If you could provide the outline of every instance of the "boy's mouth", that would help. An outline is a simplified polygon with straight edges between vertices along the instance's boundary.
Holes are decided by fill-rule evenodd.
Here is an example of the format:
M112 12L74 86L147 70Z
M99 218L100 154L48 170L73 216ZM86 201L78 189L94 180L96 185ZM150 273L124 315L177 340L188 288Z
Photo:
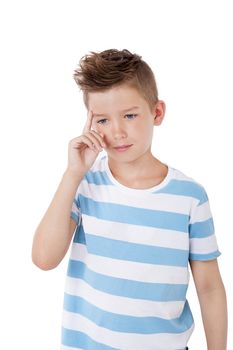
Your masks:
M120 152L126 151L128 149L132 146L132 144L130 145L123 145L115 147L113 148Z

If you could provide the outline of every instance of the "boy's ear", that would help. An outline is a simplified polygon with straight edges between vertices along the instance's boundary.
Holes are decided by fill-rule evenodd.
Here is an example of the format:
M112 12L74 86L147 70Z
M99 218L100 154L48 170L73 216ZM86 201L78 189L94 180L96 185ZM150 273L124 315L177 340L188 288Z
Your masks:
M158 125L157 126L161 124L164 118L164 113L162 113L158 115L155 115L154 120L154 125Z
M166 106L164 102L165 101L159 100L156 105L155 108L154 125L160 125L162 122L165 114Z
M157 121L158 117L158 115L155 115L154 118L154 125L158 125Z

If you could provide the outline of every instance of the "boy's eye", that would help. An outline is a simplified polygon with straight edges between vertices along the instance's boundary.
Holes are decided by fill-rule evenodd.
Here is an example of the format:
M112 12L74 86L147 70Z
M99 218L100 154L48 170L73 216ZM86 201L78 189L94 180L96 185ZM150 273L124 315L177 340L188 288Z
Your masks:
M128 118L127 119L131 120L135 118L137 115L138 114L128 114L124 116ZM100 124L106 124L107 119L100 119L102 120L98 120L97 123Z
M127 115L128 119L133 119L138 115L136 114L127 114L126 117Z
M102 119L98 121L97 122L97 123L101 124L105 124L103 123L108 119Z

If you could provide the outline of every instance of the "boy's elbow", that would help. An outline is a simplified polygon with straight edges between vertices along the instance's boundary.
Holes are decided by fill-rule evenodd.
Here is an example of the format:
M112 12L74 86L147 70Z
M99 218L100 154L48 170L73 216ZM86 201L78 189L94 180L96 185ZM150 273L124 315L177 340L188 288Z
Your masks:
M35 265L40 269L44 271L46 271L54 269L56 266L53 266L39 262L38 262L34 260L32 260L34 264Z
M31 256L33 264L35 265L40 269L46 271L51 270L57 267L59 263L53 263L50 261L49 261L43 257L39 256L32 251L32 255Z

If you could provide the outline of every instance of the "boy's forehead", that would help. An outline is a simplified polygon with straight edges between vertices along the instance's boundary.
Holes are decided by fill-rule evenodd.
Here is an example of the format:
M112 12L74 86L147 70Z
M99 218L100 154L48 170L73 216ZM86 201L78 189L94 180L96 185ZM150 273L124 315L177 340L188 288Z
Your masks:
M111 112L115 111L120 113L128 111L132 109L139 109L143 102L143 100L140 95L135 89L124 87L120 88L113 88L103 92L92 92L88 94L88 102L89 108L94 112L93 116L97 116L104 113Z
M121 110L117 111L120 113L125 113L132 110L136 110L140 108L139 106L134 106ZM94 117L102 116L103 114L107 114L107 112L104 112L104 111L100 113L95 113L95 109L94 111L93 116Z

